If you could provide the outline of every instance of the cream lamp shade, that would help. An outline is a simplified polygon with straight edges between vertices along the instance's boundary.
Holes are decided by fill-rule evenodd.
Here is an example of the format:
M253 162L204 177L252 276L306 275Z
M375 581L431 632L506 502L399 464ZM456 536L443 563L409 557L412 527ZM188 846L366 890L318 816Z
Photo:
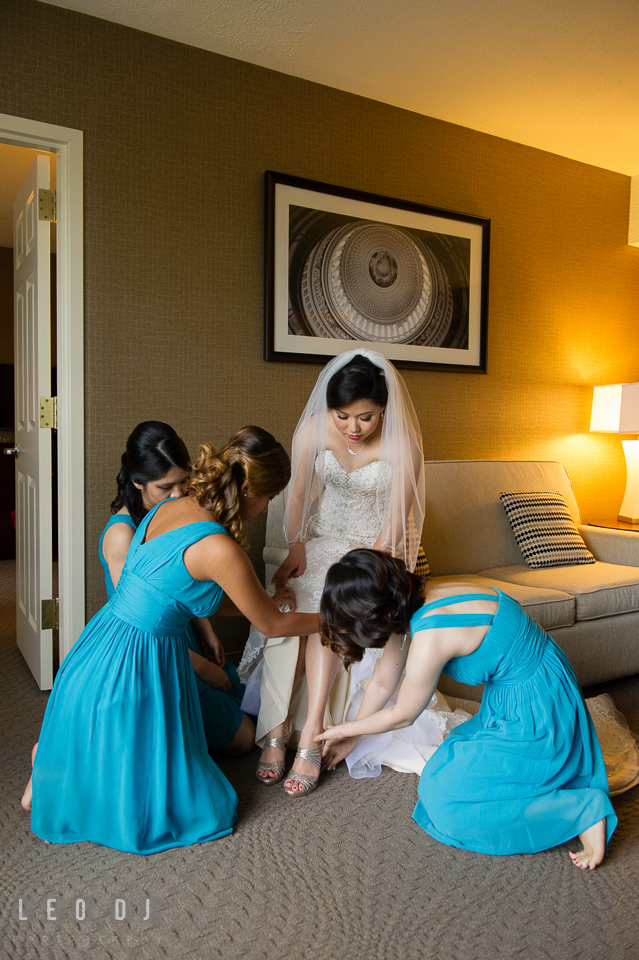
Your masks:
M590 428L590 432L612 432L620 434L639 433L639 383L628 383L598 386L594 387L594 392ZM625 495L618 516L618 520L639 524L639 440L622 440L627 469L627 479Z

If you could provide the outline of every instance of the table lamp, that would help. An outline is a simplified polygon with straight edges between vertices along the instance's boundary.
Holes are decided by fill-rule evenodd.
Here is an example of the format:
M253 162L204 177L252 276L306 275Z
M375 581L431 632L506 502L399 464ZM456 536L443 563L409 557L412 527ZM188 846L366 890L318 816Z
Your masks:
M590 427L590 432L612 432L620 434L639 433L639 383L624 383L611 385L595 386ZM626 489L618 520L639 525L639 439L622 441L627 470Z

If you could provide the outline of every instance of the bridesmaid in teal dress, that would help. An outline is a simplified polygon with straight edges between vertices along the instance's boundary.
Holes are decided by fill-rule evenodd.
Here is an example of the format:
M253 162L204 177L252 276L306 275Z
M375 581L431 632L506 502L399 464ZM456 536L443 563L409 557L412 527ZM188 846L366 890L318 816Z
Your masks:
M458 582L424 587L423 579L407 571L401 561L373 550L354 550L328 570L320 611L323 640L348 662L359 661L366 647L385 647L356 720L333 727L314 739L329 745L348 737L380 733L409 726L429 703L441 672L467 684L486 683L481 705L477 715L453 729L423 769L413 819L438 841L463 849L496 855L536 853L580 836L584 850L569 853L576 866L592 870L604 859L617 819L610 801L604 761L596 734L573 670L560 648L514 600L499 591ZM405 675L395 706L384 708L405 669Z
M128 437L117 480L118 493L111 506L112 515L104 529L99 542L99 558L104 571L107 594L111 598L123 568L128 550L138 525L150 509L167 498L176 498L184 495L190 467L190 458L185 444L172 427L160 421L146 421L137 425ZM255 727L253 722L241 709L244 690L235 666L226 660L224 649L207 618L194 618L189 625L189 655L194 669L209 753L236 756L252 751L255 741Z
M219 838L230 833L236 818L236 792L208 754L196 686L188 651L188 622L195 616L205 617L220 609L224 614L242 613L270 636L279 636L292 625L301 631L317 629L317 616L282 612L262 588L243 548L242 524L258 515L287 483L291 467L284 449L263 429L248 426L217 452L208 444L202 445L186 497L162 502L147 514L135 532L118 585L109 602L93 617L60 667L46 710L32 776L32 830L40 839L61 844L87 840L123 851L145 854ZM289 603L292 598L283 594L276 601Z

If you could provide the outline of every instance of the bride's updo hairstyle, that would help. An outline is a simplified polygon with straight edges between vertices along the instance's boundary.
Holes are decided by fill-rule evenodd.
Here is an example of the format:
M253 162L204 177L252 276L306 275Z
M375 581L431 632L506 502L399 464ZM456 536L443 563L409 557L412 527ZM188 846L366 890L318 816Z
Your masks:
M147 512L143 504L142 494L135 483L145 486L150 482L161 480L174 466L188 472L190 468L190 460L188 451L183 441L171 426L161 421L145 421L137 425L127 439L126 448L121 458L121 468L117 477L118 493L111 505L111 510L113 514L125 506L137 527Z
M411 618L423 603L424 578L407 570L403 561L384 552L368 549L354 549L328 569L320 606L320 628L322 644L331 648L347 665L361 661L365 648L383 648L393 633L402 634L408 632Z
M332 410L341 409L359 400L369 400L381 408L385 408L388 401L388 391L384 374L381 368L372 363L367 357L357 355L348 363L337 371L330 379L326 388L326 400L328 408Z
M243 428L217 451L210 443L203 443L199 449L199 457L193 467L187 492L198 500L199 504L210 512L215 521L223 525L233 538L247 549L249 544L241 533L242 525L240 514L241 488L245 480L254 495L273 497L280 493L289 482L291 470L290 459L281 444L267 431L257 426L248 426Z

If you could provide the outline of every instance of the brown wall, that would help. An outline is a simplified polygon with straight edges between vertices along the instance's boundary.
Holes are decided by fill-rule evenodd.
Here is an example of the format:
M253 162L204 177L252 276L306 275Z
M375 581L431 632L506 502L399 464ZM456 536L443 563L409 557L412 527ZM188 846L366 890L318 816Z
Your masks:
M257 421L287 443L319 369L311 365L265 363L262 359L263 271L263 172L269 169L491 218L492 222L488 375L406 372L406 379L421 418L427 458L549 458L565 462L585 518L615 513L620 504L625 476L619 439L587 434L592 384L639 379L639 250L626 246L630 178L473 131L30 0L3 0L0 111L82 129L85 135L86 423L88 606L92 612L103 599L103 587L95 555L98 533L107 516L123 440L136 421L152 417L168 420L181 432L193 453L200 439L224 440L241 424ZM28 40L35 54L27 71L21 56ZM250 535L258 554L264 525Z

